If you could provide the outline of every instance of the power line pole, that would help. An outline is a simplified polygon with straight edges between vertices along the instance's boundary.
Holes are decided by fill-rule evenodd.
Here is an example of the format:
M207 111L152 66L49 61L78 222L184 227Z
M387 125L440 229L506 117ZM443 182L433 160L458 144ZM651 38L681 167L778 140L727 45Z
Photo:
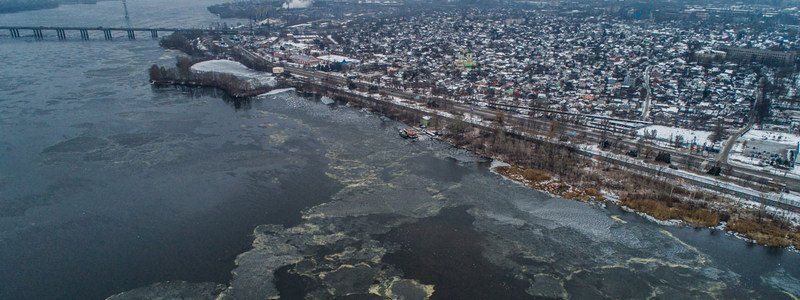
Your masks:
M131 26L128 9L126 0L122 0L122 1L124 8L124 14L126 26L129 28L131 28Z

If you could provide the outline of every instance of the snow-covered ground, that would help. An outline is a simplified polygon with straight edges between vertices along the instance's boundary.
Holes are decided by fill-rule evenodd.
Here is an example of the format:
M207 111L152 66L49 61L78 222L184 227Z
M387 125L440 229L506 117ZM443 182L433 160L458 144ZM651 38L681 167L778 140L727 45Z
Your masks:
M333 62L339 62L354 63L358 63L361 61L360 60L338 55L324 55L317 57L318 59Z
M742 163L743 166L754 169L766 169L766 164L760 159L745 156L740 153L731 153L728 160Z
M797 165L793 168L789 170L785 170L772 167L766 164L763 160L756 158L749 157L745 156L740 153L732 153L729 157L729 163L739 166L762 171L778 175L795 178L800 178L800 165Z
M244 65L238 62L229 60L208 60L210 61L205 61L194 64L191 68L191 72L204 73L211 73L228 74L243 78L262 86L275 86L277 83L276 79L269 73L255 71L248 68Z
M787 149L797 147L800 142L800 135L775 131L758 129L752 129L742 135L733 148L729 158L732 163L746 167L760 170L776 174L794 177L800 177L800 166L796 166L792 169L787 171L768 166L762 159L750 157L744 155L744 143L748 141L765 141L773 143L777 145L785 145Z
M741 137L744 140L759 140L770 141L776 143L788 145L795 146L800 142L800 135L795 134L764 130L755 129L751 129Z
M701 145L705 143L710 144L709 137L712 133L709 131L692 130L683 128L658 125L649 125L651 126L644 127L637 130L637 135L642 136L649 134L651 134L654 130L656 134L656 139L668 141L672 141L678 136L682 136L684 143L690 143L694 141L696 144Z

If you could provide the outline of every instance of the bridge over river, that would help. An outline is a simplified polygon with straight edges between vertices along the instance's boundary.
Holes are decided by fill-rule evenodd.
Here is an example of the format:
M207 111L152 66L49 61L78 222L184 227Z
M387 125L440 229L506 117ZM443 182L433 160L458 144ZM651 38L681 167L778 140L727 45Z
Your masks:
M86 27L64 26L0 26L0 30L9 30L11 38L21 38L23 32L31 32L36 39L44 39L46 32L55 32L59 40L63 40L67 39L67 32L78 32L81 39L86 40L91 39L90 32L96 32L101 33L104 39L111 40L114 38L113 32L122 32L126 34L127 38L132 40L136 38L137 33L149 34L151 38L158 38L160 32L195 32L226 34L232 34L242 32L245 30L231 29L215 29L193 28L169 28L155 27L151 28L141 27Z

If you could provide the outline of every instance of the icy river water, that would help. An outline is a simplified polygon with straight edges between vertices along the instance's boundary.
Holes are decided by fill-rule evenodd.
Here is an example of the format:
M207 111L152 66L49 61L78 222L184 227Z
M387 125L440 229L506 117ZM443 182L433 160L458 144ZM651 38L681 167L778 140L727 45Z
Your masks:
M290 92L246 101L233 101L213 90L167 88L155 89L147 84L146 68L153 63L171 63L176 53L162 50L148 37L133 41L56 41L55 35L39 43L29 37L12 40L3 31L0 44L0 299L100 299L120 293L124 296L180 295L198 297L221 293L233 299L249 299L347 296L355 298L401 295L414 299L429 296L440 299L597 298L791 298L800 296L800 254L756 246L716 230L660 226L633 213L555 198L520 186L490 172L489 163L438 141L407 142L398 137L395 122L341 105L330 107ZM93 5L66 5L57 9L0 15L0 25L123 25L121 2L106 1ZM205 26L218 20L204 9L214 1L129 0L128 4L134 26Z

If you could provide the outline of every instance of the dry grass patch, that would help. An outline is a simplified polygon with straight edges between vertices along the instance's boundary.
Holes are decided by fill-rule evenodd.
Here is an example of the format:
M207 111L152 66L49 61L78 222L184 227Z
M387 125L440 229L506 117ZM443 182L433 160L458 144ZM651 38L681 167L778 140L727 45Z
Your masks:
M584 202L593 201L604 201L605 199L603 195L595 188L575 188L566 192L561 196L568 199L578 200Z
M720 223L720 215L716 212L695 204L683 202L677 198L666 195L656 196L658 195L628 194L620 200L623 205L637 211L643 212L659 220L680 220L694 226L710 227L715 226Z
M791 245L800 246L800 233L794 228L786 222L765 218L758 219L751 217L738 217L731 220L727 225L727 229L740 234L755 241L760 244L773 247L787 247Z
M522 173L523 178L524 178L529 181L534 182L539 182L546 181L551 179L551 175L547 172L542 170L532 169L525 169Z
M523 168L515 166L504 166L496 168L496 171L501 174L510 178L530 184L538 183L550 180L552 178L551 174L545 171L536 169Z
M534 189L545 191L562 197L568 199L583 201L605 201L603 196L595 187L583 188L579 185L575 185L566 183L560 179L554 178L552 174L546 171L538 169L518 167L516 166L496 167L497 172L514 180L521 182Z

